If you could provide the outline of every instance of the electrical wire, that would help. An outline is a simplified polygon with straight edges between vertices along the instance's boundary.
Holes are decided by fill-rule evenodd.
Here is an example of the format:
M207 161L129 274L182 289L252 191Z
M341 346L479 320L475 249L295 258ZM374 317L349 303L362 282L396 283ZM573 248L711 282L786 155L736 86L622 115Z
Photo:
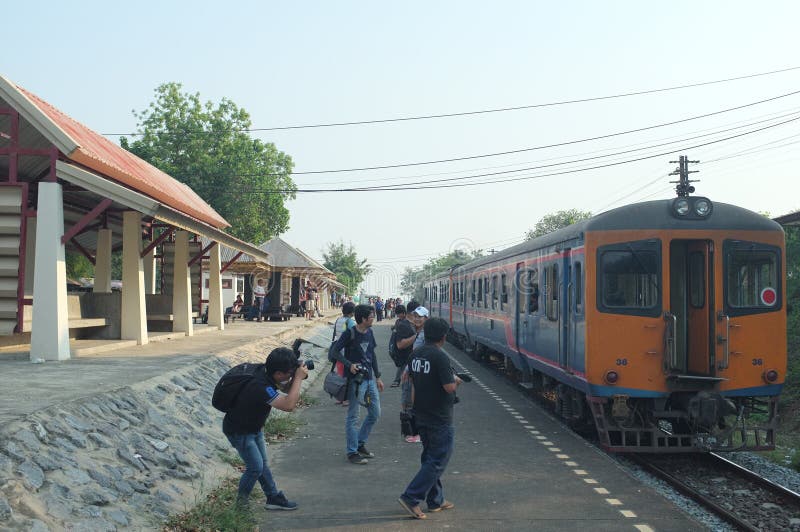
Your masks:
M544 103L462 112L436 114L368 120L310 124L240 129L234 132L258 132L318 128L322 128L402 122L487 114L558 106L599 101L664 92L717 84L783 73L800 69L800 65L782 69L716 80L667 87L663 88L642 90L616 94ZM142 136L144 133L102 133L106 136ZM203 131L202 133L216 133Z

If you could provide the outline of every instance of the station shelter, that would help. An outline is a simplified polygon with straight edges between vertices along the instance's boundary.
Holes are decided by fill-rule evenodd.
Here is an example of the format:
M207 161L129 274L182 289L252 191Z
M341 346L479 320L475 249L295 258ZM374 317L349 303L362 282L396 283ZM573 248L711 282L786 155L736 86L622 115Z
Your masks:
M344 293L345 285L338 281L334 273L299 249L289 244L279 237L275 237L257 247L270 256L269 271L258 271L249 276L245 284L245 302L249 301L251 287L260 276L267 280L269 303L268 313L299 313L300 303L307 285L316 289L319 295L320 312L331 310L331 294L335 289L340 294ZM243 272L253 269L255 261L252 256L241 256L236 267Z
M27 90L0 76L0 344L30 343L30 359L61 360L71 358L69 338L134 340L139 344L148 344L148 333L159 326L191 336L199 302L200 272L205 257L209 273L208 326L224 328L220 278L227 265L221 262L220 247L224 245L268 269L269 253L224 232L229 224L193 190L70 117ZM93 292L73 294L67 292L65 254L67 250L83 254L96 266ZM116 252L122 255L122 291L111 290L112 255Z

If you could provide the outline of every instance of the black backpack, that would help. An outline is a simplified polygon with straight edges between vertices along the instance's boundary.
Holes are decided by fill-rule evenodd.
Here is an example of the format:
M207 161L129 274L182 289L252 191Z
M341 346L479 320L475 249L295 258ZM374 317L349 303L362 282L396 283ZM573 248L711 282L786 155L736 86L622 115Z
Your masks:
M226 413L232 410L240 393L259 371L265 371L265 364L261 363L244 363L233 367L226 372L220 379L216 385L212 397L212 406L218 410Z
M400 367L404 364L399 350L397 347L397 339L395 327L392 327L392 331L389 342L388 352L390 357L394 363L396 367Z

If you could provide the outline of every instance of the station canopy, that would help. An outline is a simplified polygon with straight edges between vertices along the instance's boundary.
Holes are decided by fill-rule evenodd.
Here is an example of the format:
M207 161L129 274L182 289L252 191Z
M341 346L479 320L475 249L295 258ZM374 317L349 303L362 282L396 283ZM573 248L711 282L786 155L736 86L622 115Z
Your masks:
M102 226L112 229L115 249L122 244L122 211L133 210L142 213L144 224L163 224L188 231L247 254L252 262L269 263L269 255L258 247L234 237L223 230L231 225L188 186L175 179L68 116L34 94L0 76L0 149L17 149L17 182L29 184L53 179L52 172L63 187L65 229L82 219L104 200L109 199L113 202L102 214L102 220L86 229ZM74 236L67 246L95 249L97 231L87 230ZM11 175L11 158L0 156L0 176ZM11 108L19 114L18 125L13 115L1 111ZM18 146L10 146L16 136ZM11 136L1 133L11 131Z

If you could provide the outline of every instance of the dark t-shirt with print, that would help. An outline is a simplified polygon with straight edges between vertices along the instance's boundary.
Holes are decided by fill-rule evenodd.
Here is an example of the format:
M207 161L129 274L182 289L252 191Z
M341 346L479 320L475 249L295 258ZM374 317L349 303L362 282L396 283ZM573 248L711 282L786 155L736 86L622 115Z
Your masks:
M456 381L447 354L441 349L431 344L426 344L413 352L409 365L414 388L414 412L417 424L432 425L452 424L454 394L445 391L442 386Z

